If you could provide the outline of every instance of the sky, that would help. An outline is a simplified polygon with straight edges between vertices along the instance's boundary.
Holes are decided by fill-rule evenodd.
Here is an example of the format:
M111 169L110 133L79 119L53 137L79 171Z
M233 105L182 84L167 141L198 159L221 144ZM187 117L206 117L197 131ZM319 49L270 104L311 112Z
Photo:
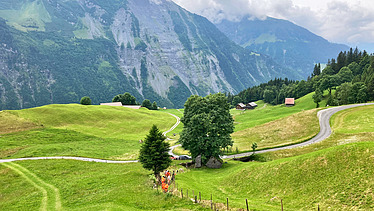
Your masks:
M331 42L347 44L352 47L358 46L360 49L374 52L374 0L172 0L176 3L189 11L203 16L216 23L224 19L235 21L239 20L245 15L249 15L253 18L264 19L269 16L270 17L285 19L305 28L314 33L323 37Z

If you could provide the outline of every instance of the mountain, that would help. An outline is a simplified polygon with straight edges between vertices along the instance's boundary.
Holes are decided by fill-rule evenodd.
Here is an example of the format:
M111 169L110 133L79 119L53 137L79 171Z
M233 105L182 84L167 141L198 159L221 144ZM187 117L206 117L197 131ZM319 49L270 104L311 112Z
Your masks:
M5 0L0 0L0 109L18 109L53 103L65 103L78 102L81 97L90 96L94 104L109 101L117 94L129 92L135 96L140 103L144 99L158 102L160 106L182 107L186 99L192 94L204 95L217 92L227 92L236 93L250 86L265 82L275 77L284 77L295 78L295 72L276 63L268 56L257 54L234 43L205 18L188 12L169 0Z
M234 22L225 20L215 25L232 40L238 44L244 47L260 53L268 55L279 63L297 71L302 78L308 77L313 70L315 63L327 63L327 59L335 58L339 52L349 50L348 46L341 44L330 43L325 39L312 33L306 29L296 25L286 20L277 19L268 17L266 20L250 19L247 15L238 22Z

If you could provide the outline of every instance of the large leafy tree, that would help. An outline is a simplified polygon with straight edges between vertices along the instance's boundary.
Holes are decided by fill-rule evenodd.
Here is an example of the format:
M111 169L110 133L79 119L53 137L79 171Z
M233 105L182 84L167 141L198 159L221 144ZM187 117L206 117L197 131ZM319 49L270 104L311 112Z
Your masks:
M202 162L204 164L212 157L219 159L219 155L223 152L220 150L233 145L233 142L230 135L233 131L234 128L233 123L233 119L229 111L230 107L224 94L219 93L217 94L212 94L205 97L194 95L189 98L188 99L185 104L184 115L181 120L184 125L182 133L181 131L180 141L182 147L190 151L193 159L194 159L201 154Z
M168 168L172 162L168 153L170 147L169 143L165 142L165 138L159 130L157 126L153 125L145 139L143 144L140 150L139 160L145 169L153 171L156 178L160 181L160 172Z
M319 103L322 101L323 95L322 91L318 88L317 88L314 95L312 96L314 101L316 104L316 108L320 107L319 106Z
M152 109L152 105L150 101L151 100L146 99L142 102L141 106L144 107L149 108L147 109Z
M136 98L129 93L127 91L126 93L117 95L113 98L112 102L120 102L124 105L136 105Z

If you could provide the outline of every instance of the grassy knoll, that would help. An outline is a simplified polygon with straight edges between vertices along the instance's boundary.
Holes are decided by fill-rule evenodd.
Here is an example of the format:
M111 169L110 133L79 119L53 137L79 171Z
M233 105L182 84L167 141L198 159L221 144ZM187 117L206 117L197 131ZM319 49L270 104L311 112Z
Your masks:
M183 115L184 109L168 109L166 110L160 110L161 112L174 114L175 115L181 118L183 117ZM174 138L176 138L171 136L174 134L178 135L177 140L179 137L179 133L182 131L183 127L183 123L180 123L173 131L167 134L169 137Z
M210 199L210 194L213 194L214 201L224 203L228 196L232 207L245 208L245 199L248 198L251 209L262 210L280 210L280 199L283 199L285 210L310 210L317 209L318 203L322 210L361 209L374 209L373 197L374 179L374 142L364 142L334 147L295 157L276 160L264 163L255 162L243 163L231 161L224 165L222 169L215 170L211 169L194 169L177 177L177 182L181 188L202 192L203 199Z
M6 111L0 111L0 134L3 134L16 132L34 129L36 128L40 128L41 126L35 123L16 116Z
M374 106L363 106L365 107L361 107L350 109L349 109L342 111L337 115L333 116L331 120L332 126L333 127L335 132L338 133L352 134L353 133L374 132Z
M41 124L45 127L49 127L72 130L86 134L106 138L117 138L130 140L139 139L147 134L152 125L155 124L163 131L169 129L176 121L174 117L160 112L150 111L147 109L140 109L138 110L120 107L102 106L86 106L75 104L62 105L57 104L55 105L49 105L35 108L13 111L9 111L11 113L34 122Z
M166 130L176 123L175 118L167 114L155 111L150 111L146 109L135 110L121 107L99 106L85 106L73 104L69 105L51 105L35 108L16 111L3 111L0 114L7 117L7 119L0 119L0 124L8 125L7 120L12 119L14 123L21 119L17 130L7 129L0 129L0 131L10 132L26 130L26 131L7 134L3 134L0 139L0 158L19 157L52 156L86 156L99 158L127 160L136 159L138 151L140 147L138 140L144 138L148 132L150 127L155 124L162 130ZM33 128L37 129L29 130Z
M279 146L286 145L299 142L304 141L311 138L316 135L319 131L319 124L317 116L317 109L314 109L301 112L279 119L260 125L238 131L232 134L232 137L234 141L234 149L238 148L241 151L247 151L251 150L251 144L255 141L258 145L258 150L260 149Z
M52 206L56 207L60 204L62 210L204 210L202 207L193 205L191 201L181 199L166 194L160 193L152 189L152 185L149 179L150 172L144 170L139 163L131 164L113 164L60 160L45 160L41 161L30 161L18 162L10 164L0 164L0 210L35 210L42 209L45 205L50 211Z
M313 101L312 97L314 93L309 94L296 100L295 101L295 106L291 107L287 107L284 105L279 105L273 106L268 104L264 107L263 103L257 103L259 104L258 108L254 109L255 110L239 111L233 109L232 112L235 122L235 132L247 129L255 126L264 124L278 119L292 115L301 111L307 110L314 109L316 105ZM319 104L326 105L324 101Z
M341 111L332 116L330 125L331 124L333 132L331 136L327 139L325 141L314 144L300 148L290 149L273 152L266 153L259 155L257 155L257 159L263 161L267 161L300 155L331 147L352 143L374 141L374 130L372 127L374 124L374 120L371 114L373 110L374 106L363 106L349 109ZM361 121L355 121L357 120L363 120ZM354 130L351 128L354 127Z
M38 157L43 156L76 156L98 158L103 158L117 160L132 160L137 159L140 144L136 141L126 141L122 139L103 138L92 136L69 130L59 129L41 129L37 130L27 131L16 133L2 135L0 143L0 158Z

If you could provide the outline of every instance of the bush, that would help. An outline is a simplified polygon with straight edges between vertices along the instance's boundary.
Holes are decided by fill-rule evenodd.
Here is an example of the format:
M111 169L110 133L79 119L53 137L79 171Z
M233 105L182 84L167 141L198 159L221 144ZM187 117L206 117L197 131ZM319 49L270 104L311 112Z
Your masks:
M80 104L85 105L91 105L92 103L92 102L90 98L91 97L86 96L84 97L82 97L80 101Z

